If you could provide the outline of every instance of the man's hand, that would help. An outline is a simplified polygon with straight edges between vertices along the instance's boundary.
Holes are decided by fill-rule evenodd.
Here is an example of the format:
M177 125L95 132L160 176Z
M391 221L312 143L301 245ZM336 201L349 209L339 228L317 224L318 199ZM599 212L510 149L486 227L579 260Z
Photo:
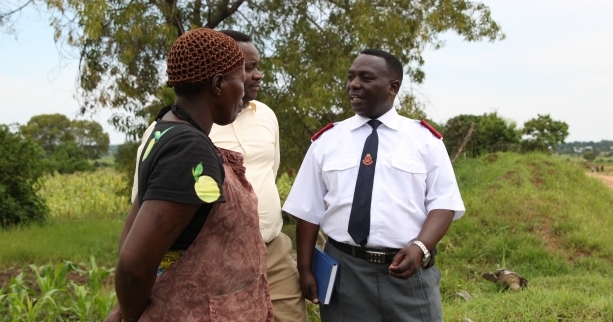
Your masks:
M301 289L303 296L307 299L311 301L315 304L319 304L317 283L316 279L313 273L311 271L307 272L300 272L300 281Z
M423 256L423 252L418 246L414 245L410 245L402 249L395 255L393 260L389 268L389 274L397 278L403 279L407 279L416 273L421 267Z
M297 250L297 266L300 277L301 290L304 297L316 304L319 304L317 285L315 277L312 271L312 263L314 248L319 231L319 226L297 218L296 232Z

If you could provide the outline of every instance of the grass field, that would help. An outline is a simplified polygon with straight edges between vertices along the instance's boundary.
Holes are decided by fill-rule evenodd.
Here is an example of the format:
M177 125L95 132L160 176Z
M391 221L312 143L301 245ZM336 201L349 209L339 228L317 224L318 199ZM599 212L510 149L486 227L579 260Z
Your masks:
M462 321L466 318L479 321L613 321L613 294L609 291L613 285L613 235L609 233L613 227L613 190L608 189L602 182L586 176L583 168L565 161L541 155L492 154L476 159L462 161L455 169L467 210L465 217L455 222L440 244L441 254L438 264L443 274L441 285L446 321ZM521 292L507 292L497 285L481 278L481 273L503 267L518 272L529 280L529 289ZM467 291L474 299L468 302L455 294L460 291Z
M477 159L460 160L455 169L467 210L466 215L454 223L439 245L437 264L442 273L441 288L445 321L593 321L613 321L613 233L613 190L609 189L599 180L586 176L586 169L573 160L541 155L493 154ZM95 172L90 176L52 177L44 191L49 203L59 202L47 224L11 230L0 231L0 272L11 267L23 268L33 276L27 264L56 264L64 260L87 263L90 256L94 255L99 265L113 268L117 254L117 241L128 204L125 198L114 194L114 173L108 169ZM505 267L519 273L529 280L529 288L518 292L510 291L481 277L482 273ZM97 296L109 301L108 289L101 289L99 295L91 294L92 299ZM311 320L318 321L316 307L310 304ZM473 298L469 302L456 294L462 290ZM294 237L294 228L291 224L284 227L284 231ZM105 314L97 311L86 316L101 316ZM281 182L279 186L287 190L288 182Z

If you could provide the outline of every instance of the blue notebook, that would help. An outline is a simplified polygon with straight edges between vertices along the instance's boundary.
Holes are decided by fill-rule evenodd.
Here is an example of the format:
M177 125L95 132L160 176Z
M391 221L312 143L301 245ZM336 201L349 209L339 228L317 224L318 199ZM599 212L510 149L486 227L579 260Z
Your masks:
M315 247L313 258L312 269L317 281L318 293L319 302L325 305L329 304L333 290L338 268L338 262L319 247Z

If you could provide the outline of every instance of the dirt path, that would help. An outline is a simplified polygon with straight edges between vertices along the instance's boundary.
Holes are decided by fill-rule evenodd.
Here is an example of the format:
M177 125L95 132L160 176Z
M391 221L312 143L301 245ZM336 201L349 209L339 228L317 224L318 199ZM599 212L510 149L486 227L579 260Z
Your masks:
M608 186L613 189L613 175L612 175L608 173L604 174L596 173L589 173L588 175L592 177L598 178L602 181Z

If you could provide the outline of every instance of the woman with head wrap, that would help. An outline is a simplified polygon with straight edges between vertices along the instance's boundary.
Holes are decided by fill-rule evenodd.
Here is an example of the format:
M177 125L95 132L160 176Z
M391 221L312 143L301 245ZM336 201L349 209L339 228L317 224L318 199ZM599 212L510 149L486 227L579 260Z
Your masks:
M211 29L199 28L188 32L177 39L170 50L167 69L169 86L174 87L177 97L173 106L163 109L158 116L158 122L140 157L138 178L141 189L127 218L121 237L115 284L119 305L106 319L109 321L272 321L272 310L266 278L266 249L258 227L257 198L245 177L242 156L238 153L216 148L208 137L212 124L226 125L234 121L242 104L245 77L243 53L233 39Z

